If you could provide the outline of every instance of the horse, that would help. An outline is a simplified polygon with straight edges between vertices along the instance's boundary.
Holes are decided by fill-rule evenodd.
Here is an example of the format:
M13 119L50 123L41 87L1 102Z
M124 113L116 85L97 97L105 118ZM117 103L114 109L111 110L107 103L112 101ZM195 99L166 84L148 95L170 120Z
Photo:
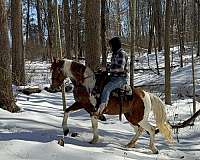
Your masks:
M132 94L133 98L125 99L124 98L123 103L122 112L127 120L133 127L136 133L130 141L126 146L127 148L135 147L137 141L144 131L148 132L150 136L150 140L149 147L154 154L158 154L158 150L154 143L155 134L157 129L159 129L159 131L163 136L168 143L174 143L173 134L171 127L168 122L164 103L162 101L160 98L140 88L134 88ZM98 85L102 87L102 80L97 80L100 82L96 83L95 73L87 66L75 61L67 59L62 59L58 60L54 59L51 66L52 74L52 82L51 87L56 88L60 87L62 85L65 78L69 77L73 79L74 87L74 95L77 101L69 107L64 111L64 115L63 119L62 124L63 131L65 136L69 133L69 129L67 125L67 122L70 112L75 111L80 109L84 109L90 114L92 126L93 135L93 139L89 143L93 144L97 143L99 139L98 130L98 118L95 112L95 107L97 103L97 99L95 97L92 93L93 90L98 88ZM109 115L118 115L120 112L120 99L114 96L110 96L109 101L103 113ZM155 120L156 122L156 126L151 125L148 120L149 115L150 111L153 111ZM100 75L99 77L105 77Z

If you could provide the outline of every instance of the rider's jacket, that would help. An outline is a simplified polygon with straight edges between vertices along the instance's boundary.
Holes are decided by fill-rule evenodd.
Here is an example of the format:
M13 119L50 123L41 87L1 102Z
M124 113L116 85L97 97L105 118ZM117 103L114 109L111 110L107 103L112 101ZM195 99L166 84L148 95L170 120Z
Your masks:
M121 48L119 49L115 52L113 52L111 59L110 72L112 77L113 76L127 76L128 67L127 69L128 58L127 53Z

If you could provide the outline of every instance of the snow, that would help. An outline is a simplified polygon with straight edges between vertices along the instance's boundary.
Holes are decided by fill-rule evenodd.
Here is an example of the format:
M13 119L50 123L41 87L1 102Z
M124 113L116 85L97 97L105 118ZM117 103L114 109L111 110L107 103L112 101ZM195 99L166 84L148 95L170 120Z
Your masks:
M133 129L123 116L121 123L118 116L110 116L106 115L107 121L103 122L99 121L99 127L100 141L96 144L91 144L87 143L92 139L91 123L89 115L83 110L81 110L71 113L68 122L70 133L65 139L65 143L64 147L57 144L59 138L63 137L61 124L63 115L61 93L49 93L43 90L41 93L32 94L28 96L17 92L17 87L13 86L16 94L17 105L21 107L21 112L17 113L10 113L4 110L0 109L0 160L20 160L24 159L45 160L56 159L79 160L136 160L140 159L151 160L185 159L186 160L196 160L200 159L200 117L197 118L194 126L188 127L174 131L174 137L177 142L172 145L167 144L161 135L157 134L155 139L155 143L159 150L159 154L152 154L148 147L149 137L147 133L140 137L136 148L127 149L123 147L130 141L134 133ZM190 87L192 83L191 78L191 64L190 62L180 69L179 67L172 70L172 84L174 96L176 95L171 106L167 105L166 107L168 118L171 123L178 123L188 118L192 115L192 99L186 96L192 92ZM38 86L42 88L49 85L50 81L50 77L48 68L49 64L45 62L26 63L26 70L30 78L28 82L28 86ZM152 84L155 83L160 84L164 83L164 74L162 70L160 76L151 71L137 71L135 78L136 85ZM147 61L147 55L138 57L137 68L144 67L148 68ZM199 94L200 68L199 63L196 63L196 71L197 95ZM72 93L66 93L67 105L70 106L74 101ZM150 57L151 67L155 64L153 53ZM159 57L160 67L164 64L162 53ZM72 137L71 134L75 132L79 135L76 137ZM151 113L150 120L154 124L154 119ZM174 55L178 54L177 52L178 48L174 48ZM200 109L200 105L197 101L197 110ZM187 54L185 57L190 58ZM174 59L178 59L176 55Z

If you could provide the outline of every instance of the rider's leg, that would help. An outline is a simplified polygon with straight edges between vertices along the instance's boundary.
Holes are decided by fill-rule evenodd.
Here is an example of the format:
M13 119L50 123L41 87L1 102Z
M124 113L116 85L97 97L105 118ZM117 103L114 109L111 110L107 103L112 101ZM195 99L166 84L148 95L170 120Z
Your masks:
M98 114L102 114L102 113L106 106L108 102L110 94L113 90L117 88L121 88L125 83L126 85L126 78L124 77L111 77L111 79L105 86L101 95L101 103L99 107L97 112Z

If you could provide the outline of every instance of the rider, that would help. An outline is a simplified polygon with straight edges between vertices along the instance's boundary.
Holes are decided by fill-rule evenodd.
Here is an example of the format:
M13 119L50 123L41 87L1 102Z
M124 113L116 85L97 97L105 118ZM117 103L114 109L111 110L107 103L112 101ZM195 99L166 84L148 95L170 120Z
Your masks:
M109 46L111 47L112 53L110 69L110 80L105 86L101 95L101 102L97 111L97 115L101 115L107 104L109 99L110 94L113 90L117 88L121 88L123 85L127 83L127 70L128 72L127 66L128 58L127 54L121 47L121 41L119 37L115 37L110 40L109 41Z

